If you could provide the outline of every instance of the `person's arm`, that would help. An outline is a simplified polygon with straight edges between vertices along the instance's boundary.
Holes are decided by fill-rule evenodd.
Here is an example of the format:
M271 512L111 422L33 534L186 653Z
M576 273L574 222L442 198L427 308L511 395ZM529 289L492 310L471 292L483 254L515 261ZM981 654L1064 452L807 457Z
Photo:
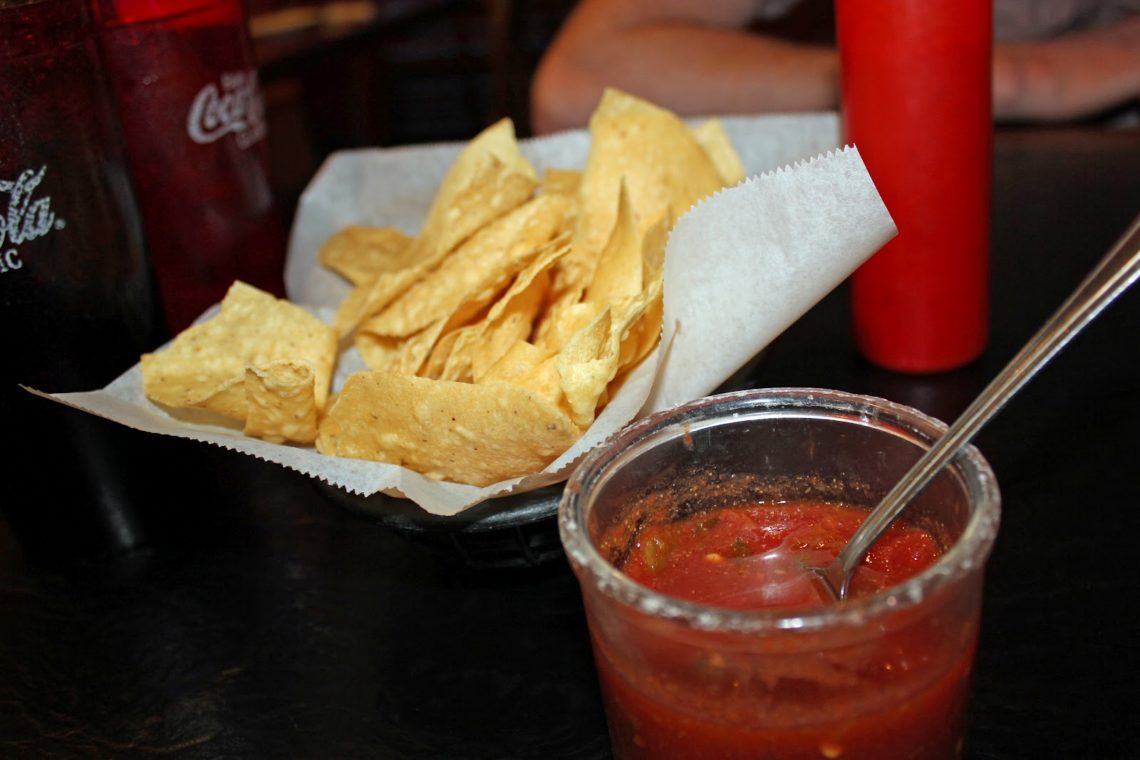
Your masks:
M583 0L564 24L542 60L532 84L532 128L538 133L584 126L606 86L620 88L684 115L835 109L838 103L837 56L834 49L790 43L749 33L744 28L757 17L762 1L744 0Z
M1092 116L1140 97L1140 14L1110 25L1039 41L1000 43L995 46L993 91L995 118L1007 121L1060 121Z

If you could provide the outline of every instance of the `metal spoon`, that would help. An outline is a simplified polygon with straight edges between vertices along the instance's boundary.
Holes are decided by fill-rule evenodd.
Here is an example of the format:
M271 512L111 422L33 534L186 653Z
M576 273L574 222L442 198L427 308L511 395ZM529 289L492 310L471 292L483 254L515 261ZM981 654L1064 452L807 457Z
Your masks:
M821 586L837 600L846 599L853 572L871 546L890 526L908 505L973 437L1021 388L1031 378L1110 303L1140 278L1140 215L1123 235L1047 322L937 441L902 478L868 516L834 560L826 566L807 568L819 576Z

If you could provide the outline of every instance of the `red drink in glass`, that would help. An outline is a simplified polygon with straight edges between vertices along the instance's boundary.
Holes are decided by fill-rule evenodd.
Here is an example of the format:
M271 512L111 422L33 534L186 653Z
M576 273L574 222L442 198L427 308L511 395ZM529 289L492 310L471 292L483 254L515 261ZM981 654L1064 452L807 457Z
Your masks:
M856 145L900 233L856 272L851 280L855 339L860 352L871 361L888 369L919 373L947 370L973 361L985 347L988 331L988 267L992 149L991 64L992 52L992 9L989 0L836 0L845 142Z
M94 0L102 50L118 103L149 243L170 329L180 330L219 299L237 278L281 296L285 238L275 209L268 177L268 151L264 110L241 0Z

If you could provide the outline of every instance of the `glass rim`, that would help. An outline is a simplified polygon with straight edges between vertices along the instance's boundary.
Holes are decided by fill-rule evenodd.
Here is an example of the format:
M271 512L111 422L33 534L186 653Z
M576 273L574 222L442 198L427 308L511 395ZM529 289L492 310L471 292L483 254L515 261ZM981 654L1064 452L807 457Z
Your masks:
M559 533L567 556L583 583L588 583L616 601L650 616L669 619L695 629L742 633L782 630L817 630L861 626L884 615L915 607L941 589L984 565L996 537L1000 516L1000 495L993 469L974 445L966 445L944 468L956 470L973 507L963 531L951 547L930 567L900 584L872 595L819 608L742 610L718 607L669 596L641 585L609 563L589 540L585 518L592 486L603 481L616 465L633 456L667 434L685 434L701 423L778 416L796 416L844 420L878 428L925 448L946 431L948 425L914 408L873 396L819 388L782 387L731 392L706 397L647 416L631 424L588 453L568 479L558 510Z

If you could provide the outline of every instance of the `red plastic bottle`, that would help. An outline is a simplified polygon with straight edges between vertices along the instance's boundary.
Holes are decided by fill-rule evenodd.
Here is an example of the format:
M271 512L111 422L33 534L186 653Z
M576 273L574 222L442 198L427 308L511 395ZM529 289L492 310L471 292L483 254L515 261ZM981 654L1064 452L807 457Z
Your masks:
M105 62L118 103L154 266L171 331L179 331L220 299L236 278L281 296L285 238L270 189L264 111L242 0L92 0Z
M991 71L992 49L992 10L990 0L836 0L837 30L840 53L844 142L856 144L900 234L859 269L852 278L852 304L855 341L861 354L877 365L902 372L927 373L947 370L969 363L984 350L988 335L988 296L992 137Z

